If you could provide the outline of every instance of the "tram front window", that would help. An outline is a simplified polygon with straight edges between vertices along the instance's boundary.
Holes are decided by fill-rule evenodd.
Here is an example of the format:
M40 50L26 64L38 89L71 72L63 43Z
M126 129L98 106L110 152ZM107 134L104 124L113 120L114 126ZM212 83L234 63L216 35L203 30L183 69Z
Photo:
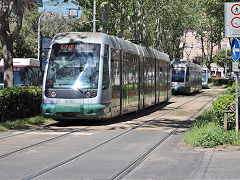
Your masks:
M46 88L64 88L85 89L83 88L92 89L96 89L98 86L99 69L100 55L100 44L75 43L68 44L54 44L52 47L51 56L50 54L49 64L46 81Z
M185 71L181 69L173 69L172 74L172 82L184 82L184 77Z

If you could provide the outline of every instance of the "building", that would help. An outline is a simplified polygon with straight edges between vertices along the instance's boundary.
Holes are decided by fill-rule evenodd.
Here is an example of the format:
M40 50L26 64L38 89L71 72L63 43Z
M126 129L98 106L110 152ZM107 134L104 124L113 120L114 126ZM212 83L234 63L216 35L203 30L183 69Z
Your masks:
M183 52L183 56L182 60L185 61L190 61L192 62L194 58L199 57L197 58L202 58L203 54L201 41L199 37L197 37L197 30L189 30L185 32L185 36L184 41L185 44ZM207 49L207 42L205 42L203 43L204 47L204 52L206 55L208 54ZM213 48L213 52L216 52L219 48L220 47L216 46Z
M201 60L203 56L202 48L202 44L201 43L200 38L197 37L197 31L195 30L189 30L185 32L185 36L183 39L183 40L185 44L183 52L183 59L182 57L181 61L189 61L194 62L192 61L196 58L198 58ZM222 78L226 76L225 71L230 67L219 67L216 63L212 63L211 66L210 75L213 76L220 75ZM213 49L213 53L215 53L220 49L226 50L226 52L231 49L229 41L229 39L224 38L220 44L219 46L215 46ZM207 45L205 41L204 44L204 51L206 55L208 54L207 49Z

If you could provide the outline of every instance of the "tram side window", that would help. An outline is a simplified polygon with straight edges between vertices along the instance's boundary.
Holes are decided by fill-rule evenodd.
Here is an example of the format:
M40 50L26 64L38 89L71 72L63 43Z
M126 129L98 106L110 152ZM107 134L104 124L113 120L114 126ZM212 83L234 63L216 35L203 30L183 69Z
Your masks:
M189 81L189 67L187 67L186 77L186 81Z
M103 70L103 80L102 87L103 91L104 89L108 89L109 87L109 65L108 61L109 57L109 46L107 45L105 45L104 51L104 55Z

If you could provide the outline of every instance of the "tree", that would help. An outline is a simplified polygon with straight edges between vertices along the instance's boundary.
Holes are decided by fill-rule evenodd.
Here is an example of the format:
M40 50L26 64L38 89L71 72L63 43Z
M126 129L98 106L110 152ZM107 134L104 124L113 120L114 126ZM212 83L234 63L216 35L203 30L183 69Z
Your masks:
M9 87L13 86L14 81L13 78L14 78L13 71L13 43L14 41L17 37L22 27L22 22L24 10L23 5L23 1L21 0L10 0L6 1L4 0L0 0L0 39L2 46L3 52L4 66L4 85L5 87ZM12 16L16 16L16 20L14 23L14 27L12 31L10 29L10 20ZM14 8L14 12L13 14L13 10Z
M213 61L217 63L220 67L225 67L227 64L229 68L230 67L232 62L231 52L229 49L226 54L226 50L218 50L216 54L213 58Z
M38 56L38 19L40 15L40 13L38 13L37 8L33 8L29 10L31 11L26 11L24 14L24 16L22 24L22 28L18 36L13 45L13 51L14 57L19 58L23 57L24 58L30 58L28 57L37 58Z

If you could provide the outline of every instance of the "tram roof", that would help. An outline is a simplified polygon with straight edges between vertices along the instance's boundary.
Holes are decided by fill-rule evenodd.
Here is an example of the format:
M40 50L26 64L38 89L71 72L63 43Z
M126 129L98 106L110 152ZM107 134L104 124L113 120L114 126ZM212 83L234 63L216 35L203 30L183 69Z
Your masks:
M166 54L162 52L149 48L135 44L127 40L122 39L114 36L99 32L68 32L64 33L60 33L55 36L52 41L52 43L70 43L79 42L90 43L88 42L95 43L102 43L107 44L111 47L115 48L116 49L121 49L125 51L140 55L140 56L157 58L159 59L168 60L169 62L169 56Z
M201 69L203 68L199 65L188 61L172 61L171 64L178 67L181 66L183 66L187 65L193 67L201 68Z

